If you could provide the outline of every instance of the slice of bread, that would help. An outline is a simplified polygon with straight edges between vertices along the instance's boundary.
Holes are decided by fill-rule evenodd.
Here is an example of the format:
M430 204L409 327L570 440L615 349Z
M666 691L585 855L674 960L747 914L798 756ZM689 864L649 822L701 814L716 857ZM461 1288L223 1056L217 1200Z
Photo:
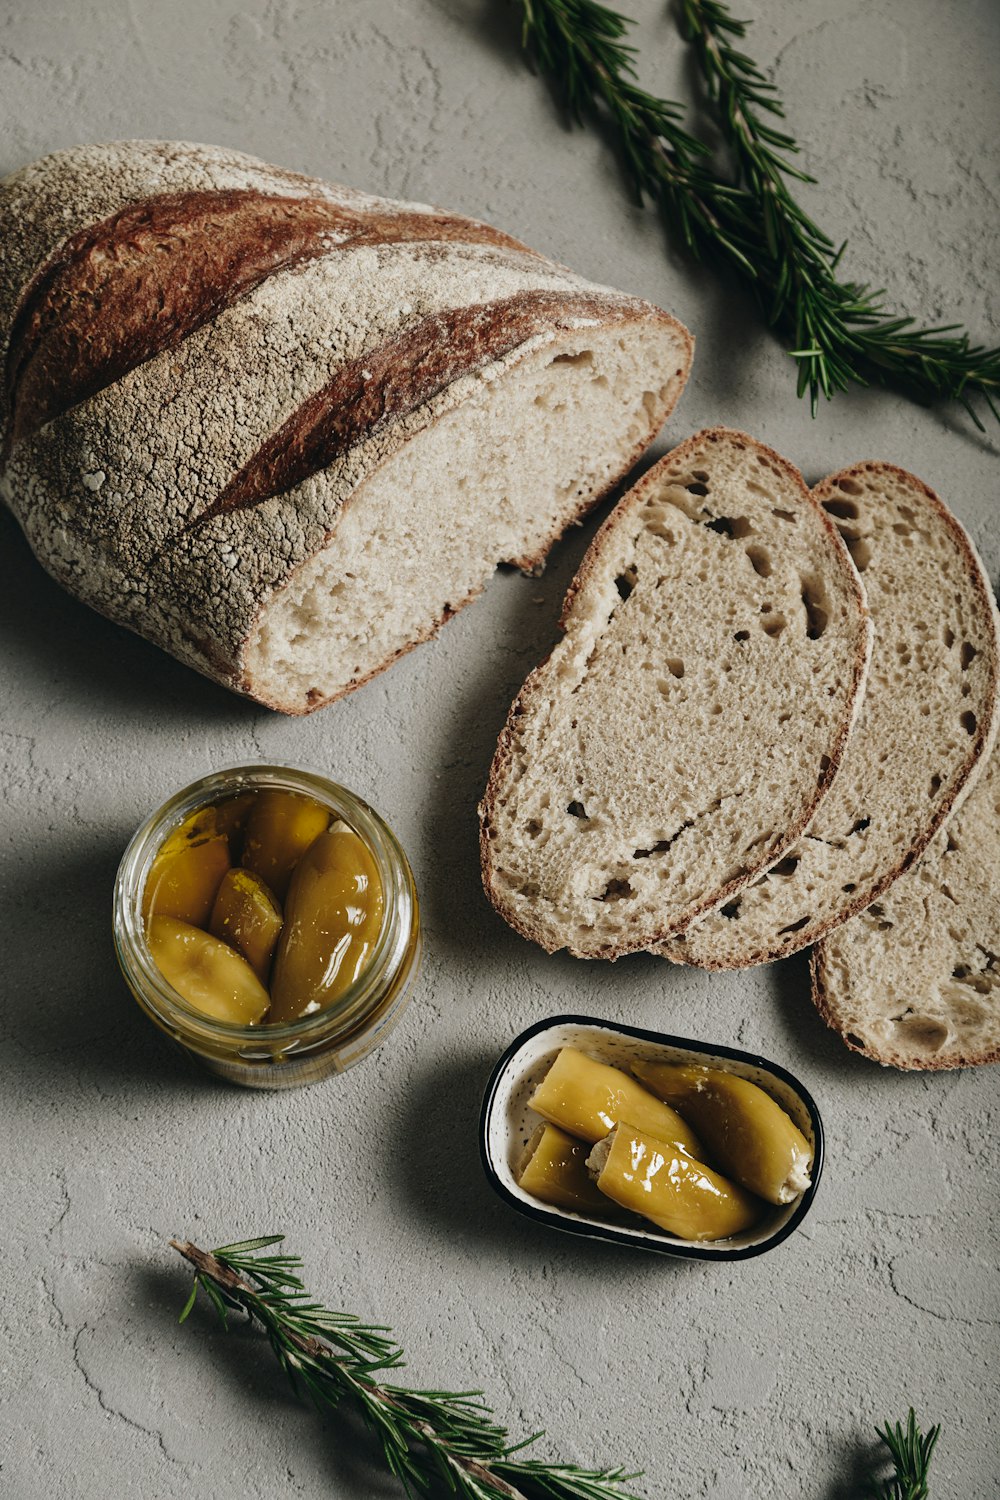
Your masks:
M745 434L716 428L696 435L662 460L627 494L598 533L565 599L563 639L523 686L502 732L480 812L483 879L489 899L514 928L550 951L565 947L578 956L610 958L655 946L709 909L728 901L797 840L839 767L863 684L871 633L861 585L841 538L792 465Z
M801 841L722 913L711 914L670 945L668 957L709 968L737 968L770 961L803 948L868 906L915 861L967 790L990 750L997 729L1000 652L997 613L989 581L964 529L924 482L891 465L869 461L829 477L813 493L839 528L864 578L874 629L873 653L862 710L837 779Z
M941 830L920 862L892 886L883 899L817 945L812 958L813 998L822 1016L852 1048L885 1065L908 1069L943 1069L1000 1061L1000 754L995 753L959 813Z

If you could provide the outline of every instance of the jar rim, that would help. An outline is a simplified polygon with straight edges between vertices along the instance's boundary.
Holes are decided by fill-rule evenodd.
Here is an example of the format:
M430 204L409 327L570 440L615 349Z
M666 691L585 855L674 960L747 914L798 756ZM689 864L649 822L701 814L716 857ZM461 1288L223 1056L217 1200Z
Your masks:
M116 877L113 912L114 941L119 962L133 989L139 984L156 1018L189 1042L195 1039L229 1048L261 1046L270 1053L298 1043L319 1044L362 1023L380 1001L386 985L405 962L416 917L416 894L408 861L400 843L380 815L352 791L320 773L289 766L260 763L225 768L202 777L179 790L141 822L123 854ZM150 951L141 912L142 894L155 854L169 833L200 807L247 790L283 789L314 796L339 816L358 834L374 856L383 886L383 920L371 957L362 971L335 1003L292 1021L246 1025L212 1017L190 1005L162 975Z

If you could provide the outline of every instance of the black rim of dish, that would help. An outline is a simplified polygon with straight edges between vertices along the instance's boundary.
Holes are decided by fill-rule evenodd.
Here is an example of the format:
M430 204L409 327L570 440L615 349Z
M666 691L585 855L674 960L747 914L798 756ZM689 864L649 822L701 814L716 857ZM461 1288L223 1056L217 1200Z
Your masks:
M791 1235L808 1212L816 1192L824 1163L824 1131L818 1108L806 1087L781 1065L759 1055L735 1048L617 1023L599 1017L567 1014L540 1021L519 1034L504 1051L492 1072L486 1088L480 1119L479 1144L481 1161L488 1180L498 1196L524 1216L567 1233L673 1257L711 1261L728 1261L749 1259L773 1249ZM811 1184L788 1219L766 1239L753 1245L711 1249L692 1243L657 1242L651 1233L649 1239L640 1239L611 1226L599 1226L580 1220L568 1220L554 1209L527 1203L513 1195L500 1178L488 1147L489 1129L499 1084L517 1052L537 1035L561 1026L585 1026L706 1055L731 1059L771 1074L792 1089L809 1114L815 1145Z

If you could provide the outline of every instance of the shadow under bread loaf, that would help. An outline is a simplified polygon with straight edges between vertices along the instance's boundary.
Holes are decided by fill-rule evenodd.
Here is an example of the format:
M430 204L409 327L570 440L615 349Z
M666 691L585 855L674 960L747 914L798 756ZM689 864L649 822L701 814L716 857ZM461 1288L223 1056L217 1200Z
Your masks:
M121 142L56 153L0 183L6 252L0 271L6 460L0 488L43 566L76 595L228 687L288 713L305 713L360 684L426 637L482 588L499 561L535 569L557 537L625 473L670 412L686 380L693 342L679 322L649 304L594 285L486 225L417 204L398 204L300 176L218 148L166 142Z

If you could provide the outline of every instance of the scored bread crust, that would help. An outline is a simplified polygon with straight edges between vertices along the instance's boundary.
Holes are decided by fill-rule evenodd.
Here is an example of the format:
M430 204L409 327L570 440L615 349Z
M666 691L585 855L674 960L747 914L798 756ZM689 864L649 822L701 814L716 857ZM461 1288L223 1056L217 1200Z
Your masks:
M481 589L500 560L537 569L554 540L619 481L668 415L686 380L694 341L678 321L643 301L592 284L490 227L417 204L398 204L281 171L236 153L182 143L123 142L59 153L0 184L0 211L13 225L0 265L0 332L8 375L24 365L6 344L21 300L34 296L74 234L85 248L114 230L115 215L147 199L196 222L191 194L243 194L229 220L244 252L248 231L243 209L258 191L265 207L285 197L305 205L321 239L259 273L253 264L238 297L184 315L165 342L128 332L141 355L104 385L81 365L79 397L38 428L30 410L15 435L0 487L43 567L91 607L145 636L223 685L286 713L306 713L351 690L430 635ZM339 536L347 515L368 503L405 451L423 452L430 434L463 406L488 426L500 397L514 410L517 390L544 365L575 361L588 338L623 384L613 392L614 432L592 425L577 451L576 487L520 496L512 522L483 531L500 552L471 559L462 576L409 606L403 633L368 641L365 654L318 684L271 667L261 643L273 612L295 615L294 590L316 562L336 593ZM219 503L240 475L260 479L279 433L295 448L299 416L319 405L321 421L336 429L335 380L354 365L369 409L341 449L315 444L316 464L279 474L275 486L252 482L243 500L222 513ZM367 361L424 329L408 386L391 367L366 385ZM89 283L94 267L68 254L65 297ZM450 345L450 328L461 333L464 364L437 359ZM355 229L328 234L325 204ZM42 308L30 328L58 327ZM559 376L580 391L587 370ZM499 472L517 445L512 439L496 461ZM43 419L53 396L36 401Z
M526 680L510 709L494 756L480 808L480 855L484 890L497 911L520 934L551 952L564 946L576 956L615 959L633 951L660 951L660 946L706 912L725 904L758 874L779 859L807 825L835 778L860 706L871 648L871 628L862 584L838 531L813 499L799 472L785 458L743 432L715 427L694 435L653 467L623 499L597 533L567 593L559 622L564 637ZM573 940L566 931L556 932L518 903L506 880L497 846L502 836L497 813L511 784L521 737L520 725L549 703L553 658L566 651L574 616L589 587L594 587L623 518L634 514L657 490L664 474L694 466L717 445L742 451L781 476L818 526L829 554L825 559L850 609L853 622L843 667L842 710L825 746L818 776L788 826L755 857L746 860L740 871L690 902L687 909L671 921L653 920L649 928L637 935L605 940L593 949Z
M815 945L811 957L812 998L822 1018L853 1050L885 1066L922 1071L1000 1064L1000 755L996 749L960 810L938 833L922 857L876 903Z
M717 971L769 963L810 946L869 907L921 856L938 830L961 807L988 762L1000 724L1000 618L986 572L964 527L926 483L895 464L866 460L829 476L812 491L819 505L855 512L837 521L838 529L854 550L905 524L931 548L920 527L930 522L962 577L963 593L958 601L941 598L939 619L933 598L928 603L930 642L913 630L905 668L895 662L903 644L898 620L888 619L882 636L877 605L872 605L875 627L871 668L857 728L835 789L790 855L797 865L788 875L768 873L743 893L741 913L724 923L716 914L693 926L663 951L671 960ZM957 695L956 670L948 678L939 660L966 650L974 636L975 683L969 682L971 662L962 666L962 695L951 700L955 714L973 711L974 729L956 734L957 744L936 752L932 764L917 770L921 752L906 757L905 771L915 777L934 772L935 791L926 800L925 814L906 809L909 824L903 849L863 856L877 867L862 875L863 855L849 849L852 838L865 842L869 814L876 814L883 833L896 837L892 807L878 804L878 787L887 774L870 759L883 749L885 737L900 738L914 718L919 682L934 672ZM763 941L740 929L747 910L774 933ZM891 508L868 524L857 503L863 497ZM896 560L889 556L863 577L871 601L880 566L888 569ZM894 669L904 673L904 683L891 688L878 679ZM815 846L835 837L844 848L817 856ZM895 503L908 499L910 520L902 523ZM940 731L929 719L921 750ZM822 912L803 923L799 912L812 906ZM804 869L819 890L801 890ZM825 873L816 867L816 857L830 861ZM905 580L897 580L893 597L900 598ZM954 637L945 650L938 634ZM927 513L913 515L914 504Z

